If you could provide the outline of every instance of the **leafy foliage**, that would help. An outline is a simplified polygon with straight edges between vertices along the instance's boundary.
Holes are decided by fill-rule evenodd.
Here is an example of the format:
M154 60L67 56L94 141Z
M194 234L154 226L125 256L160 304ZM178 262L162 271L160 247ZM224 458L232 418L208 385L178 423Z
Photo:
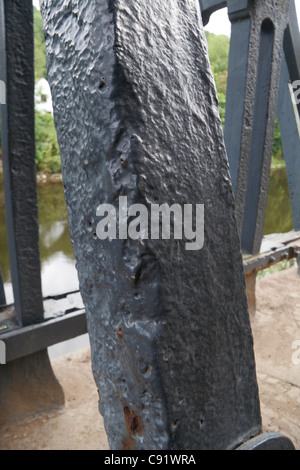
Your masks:
M229 53L230 41L229 37L222 35L216 35L206 31L206 35L208 43L208 49L211 66L212 70L215 80L218 94L219 102L219 107L220 115L224 129L225 122L226 104L227 79L228 75L228 65Z
M207 42L208 40L210 63L211 61L212 69L215 76L228 70L228 63L230 43L230 38L226 36L222 35L216 35L210 32L206 32Z
M273 155L274 159L283 161L283 155L282 142L279 127L277 119L276 118L275 130L274 134L273 151Z
M59 173L61 170L61 165L59 148L57 140L56 132L52 115L47 113L43 114L36 111L35 120L36 151L36 160L37 170L46 173Z
M35 82L42 78L47 79L46 62L45 42L42 23L42 19L40 11L34 7L34 43L35 65Z
M37 111L35 113L35 128L36 150L36 163L38 172L51 173L59 173L61 169L60 155L54 123L53 116L48 113L43 114ZM45 43L42 22L41 12L34 7L34 30L35 52L35 81L37 82L42 78L47 78L46 66Z

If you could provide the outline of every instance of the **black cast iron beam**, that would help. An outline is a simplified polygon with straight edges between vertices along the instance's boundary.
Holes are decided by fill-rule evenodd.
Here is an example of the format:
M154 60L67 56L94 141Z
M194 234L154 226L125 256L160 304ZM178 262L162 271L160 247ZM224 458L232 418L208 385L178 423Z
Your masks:
M293 95L294 91L292 87L292 83L289 72L285 53L284 53L281 66L280 85L277 110L278 121L281 135L284 159L286 164L287 177L289 186L289 191L292 211L294 231L300 230L300 118L297 105L293 101Z
M232 180L236 198L237 216L240 229L243 249L251 253L258 253L262 238L268 191L270 160L275 114L275 106L278 98L277 112L283 143L284 154L286 162L293 214L294 229L298 230L300 222L300 200L299 193L300 183L299 148L300 144L299 137L300 133L299 118L300 104L292 105L290 85L299 80L300 44L299 28L294 0L285 5L283 14L279 2L260 2L252 3L247 0L230 0L223 2L216 0L199 0L204 24L208 22L211 13L227 5L229 17L232 23L225 130L225 138L230 164ZM273 37L271 24L262 28L268 18L276 27L276 32ZM279 94L277 93L279 76L280 76ZM269 54L265 48L269 41Z
M6 221L11 275L13 287L15 312L20 324L26 326L40 321L43 317L43 308L40 270L38 216L37 201L35 155L34 112L34 55L33 32L33 11L32 0L0 0L0 79L5 83L6 93L6 103L1 105L2 152Z
M118 0L58 1L43 0L41 4L46 42L48 75L52 91L56 127L61 151L63 176L72 242L76 258L82 297L86 308L95 380L100 391L100 405L111 449L231 449L262 431L253 349L242 262L234 212L234 202L216 94L208 58L205 37L201 24L198 0L162 2L158 0ZM119 196L127 196L129 205L139 203L149 209L155 204L205 204L205 245L200 251L186 251L184 240L121 239L99 240L96 235L98 205L105 203L112 204L118 213Z
M200 5L202 16L203 25L206 26L209 22L211 15L215 12L227 6L227 1L217 0L200 0Z
M270 433L264 433L250 440L238 448L237 450L242 451L264 451L268 450L283 451L294 451L295 447L290 439L275 432Z
M300 79L300 37L298 20L294 0L291 3L291 8L288 27L286 29L284 37L284 52L281 66L280 85L277 114L282 141L284 158L286 163L287 176L288 180L293 218L294 230L300 230L300 105L293 95L298 87ZM297 84L296 88L293 86Z
M8 363L31 355L38 352L45 350L49 347L62 342L69 340L87 333L85 311L82 310L71 313L37 324L21 328L17 328L8 332L0 333L0 340L5 342L6 350L6 362Z
M290 3L282 0L270 0L255 2L248 1L246 6L243 0L239 2L230 2L228 7L229 17L232 23L232 28L226 106L225 131L225 138L235 196L237 220L241 236L242 248L249 253L259 253L263 233L268 192L275 121L276 116L281 62L282 58L284 34L289 21Z

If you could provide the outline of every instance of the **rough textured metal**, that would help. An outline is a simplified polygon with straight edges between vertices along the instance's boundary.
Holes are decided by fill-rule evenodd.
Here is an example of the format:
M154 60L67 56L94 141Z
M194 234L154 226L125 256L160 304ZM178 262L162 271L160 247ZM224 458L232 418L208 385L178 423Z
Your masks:
M244 216L248 221L242 234L242 246L250 252L258 252L262 234L268 185L268 169L270 165L269 157L271 142L271 131L267 133L269 140L264 142L263 132L260 136L260 151L257 147L258 132L266 127L263 116L270 115L262 110L272 105L272 120L274 116L275 95L270 95L271 103L267 101L270 84L270 70L263 78L256 69L257 53L252 53L256 38L256 46L260 45L257 38L260 33L260 26L269 11L276 28L280 24L279 33L284 52L282 56L277 111L287 169L293 215L294 230L298 230L300 223L300 138L300 104L294 107L291 98L290 84L300 79L300 34L294 0L290 1L290 12L286 9L282 18L277 18L270 2L254 2L249 10L248 0L229 0L225 2L218 0L200 0L200 4L204 23L208 23L211 13L224 7L224 3L228 6L229 17L233 23L230 54L225 137L230 163L232 179L237 200L239 225L242 227ZM257 100L262 106L256 113L256 117L251 122L251 100L254 104L255 79L265 87L265 98L261 93ZM243 144L243 139L250 134L255 145L252 152L254 161L252 172L247 162L247 152L250 148L249 141ZM273 51L273 62L268 64L276 67L276 77L278 81L280 57ZM264 68L267 57L265 51L261 56ZM247 190L249 195L247 206L244 200ZM261 180L260 170L264 174ZM252 47L249 42L252 36ZM263 12L261 4L265 4ZM259 219L254 218L260 213ZM245 101L248 92L248 101Z
M290 7L290 1L281 0L251 1L243 8L245 1L241 0L234 2L230 2L228 11L232 26L231 45L230 49L225 128L225 139L231 171L232 181L235 193L237 219L242 241L242 248L250 253L258 253L262 239L267 201L275 121L277 105L279 82L284 33L288 23Z
M277 113L279 126L281 134L284 157L286 164L287 175L289 186L289 190L293 219L293 225L295 230L300 230L300 118L297 107L292 103L291 86L291 81L285 56L282 58L280 85Z
M33 37L33 13L32 0L0 0L0 78L6 85L6 104L1 104L2 150L6 221L7 228L11 275L13 285L15 310L20 324L27 325L41 321L43 317L43 309L40 270L38 217L36 186L34 122L34 78Z
M237 450L251 451L256 450L294 451L295 447L290 439L278 433L265 433L248 441L244 445L240 446Z
M55 120L62 157L62 169L72 242L76 259L82 297L86 307L94 376L100 392L100 407L111 449L231 449L260 432L261 424L252 337L249 320L242 261L234 212L234 202L214 83L210 68L198 1L120 0L42 0L41 5L46 41L48 72L54 103ZM140 202L148 207L152 203L205 204L205 245L201 251L187 252L184 241L164 240L98 240L95 233L97 221L96 208L105 202L117 205L120 195L127 196L129 204Z
M295 231L300 229L300 104L292 103L291 89L291 85L300 79L300 37L298 20L294 1L292 1L288 27L285 32L284 41L284 52L281 65L280 86L277 113L282 140L284 157L286 164L287 173L293 217L293 223Z

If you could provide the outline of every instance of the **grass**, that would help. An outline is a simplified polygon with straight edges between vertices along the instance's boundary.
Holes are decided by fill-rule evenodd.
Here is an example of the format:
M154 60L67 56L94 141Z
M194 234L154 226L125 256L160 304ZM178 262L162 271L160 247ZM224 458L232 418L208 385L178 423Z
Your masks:
M284 260L266 269L259 271L257 275L257 280L263 279L264 278L270 275L289 269L295 266L297 262L295 258L291 260Z

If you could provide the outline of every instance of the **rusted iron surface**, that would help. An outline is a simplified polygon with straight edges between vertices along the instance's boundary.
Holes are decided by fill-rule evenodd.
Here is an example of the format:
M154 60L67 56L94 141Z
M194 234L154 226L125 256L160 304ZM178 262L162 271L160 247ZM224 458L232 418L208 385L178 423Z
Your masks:
M46 38L48 74L53 96L55 120L61 152L64 184L69 217L71 238L76 258L82 296L85 304L92 351L93 370L100 393L100 404L111 448L160 449L202 449L233 448L249 436L260 433L261 423L252 340L239 242L234 213L234 202L215 88L208 58L206 40L201 24L199 5L196 0L161 2L157 0L125 1L86 0L78 2L44 0L41 4ZM152 204L205 204L205 243L200 251L187 251L184 240L121 239L100 241L96 236L96 209L103 202L113 204L118 214L118 199L125 195L131 203Z

